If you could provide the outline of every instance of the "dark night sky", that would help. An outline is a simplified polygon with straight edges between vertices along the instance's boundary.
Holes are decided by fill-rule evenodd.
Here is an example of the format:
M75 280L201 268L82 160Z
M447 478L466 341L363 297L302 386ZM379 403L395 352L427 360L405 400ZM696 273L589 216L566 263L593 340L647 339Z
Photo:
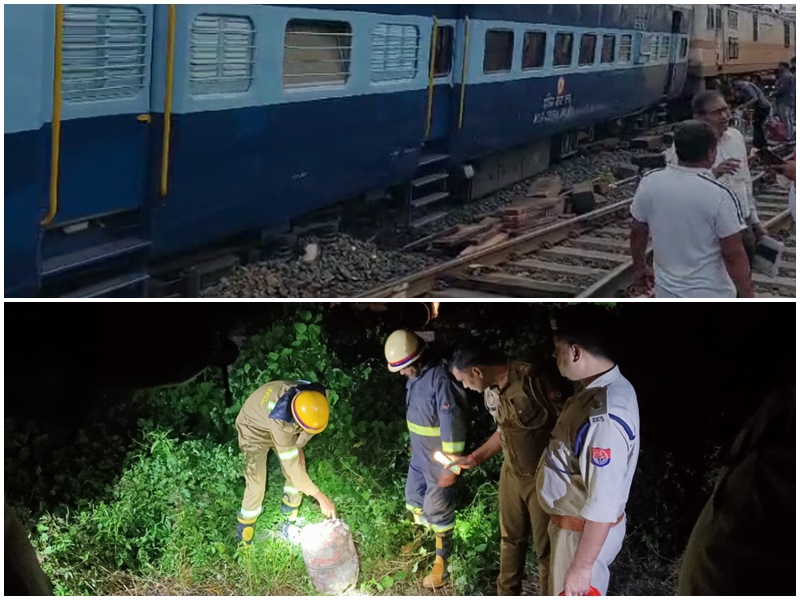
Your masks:
M91 394L86 393L92 387L114 382L133 387L184 379L212 360L214 331L225 331L236 318L259 316L269 322L272 307L262 304L174 304L40 305L35 308L18 304L5 305L6 416L31 408L31 390L38 390L39 415L44 404L52 410L53 419L77 414ZM660 415L661 433L672 436L701 415L746 412L755 399L753 393L780 367L795 369L795 304L625 304L620 310L617 346L622 369L638 390L643 415L651 408ZM479 326L484 321L513 332L518 324L547 318L539 307L523 303L482 305L478 315L474 304L457 303L443 309L443 315ZM397 325L416 326L420 325L419 312L408 306L383 316ZM347 327L359 329L375 321L374 315L342 309ZM56 397L49 398L40 392L59 386Z

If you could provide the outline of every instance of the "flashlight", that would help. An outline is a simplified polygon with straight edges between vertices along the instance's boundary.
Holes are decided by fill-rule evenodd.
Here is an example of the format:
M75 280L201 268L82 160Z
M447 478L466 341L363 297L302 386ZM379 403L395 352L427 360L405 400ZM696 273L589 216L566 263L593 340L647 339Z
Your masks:
M461 471L461 467L460 467L447 458L441 451L437 451L434 455L434 459L445 467L457 475L460 475Z

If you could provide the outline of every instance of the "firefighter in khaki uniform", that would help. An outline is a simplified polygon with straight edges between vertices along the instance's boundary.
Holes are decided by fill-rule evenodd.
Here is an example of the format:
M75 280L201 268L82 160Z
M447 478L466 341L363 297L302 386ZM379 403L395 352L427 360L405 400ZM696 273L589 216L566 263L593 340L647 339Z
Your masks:
M605 596L609 581L609 567L621 549L625 534L625 509L639 454L639 417L636 393L614 362L609 360L604 326L605 310L598 307L569 307L554 322L555 357L562 375L583 384L583 389L567 400L558 419L537 471L537 487L540 503L550 517L551 569L549 595L586 595L594 588Z
M444 586L450 575L448 564L452 551L455 520L455 498L453 486L457 476L433 459L437 451L446 454L462 454L465 444L465 424L462 409L463 393L450 378L445 367L426 356L425 345L412 331L400 330L392 333L386 341L384 349L389 370L407 377L406 413L412 451L405 491L406 508L412 512L415 522L429 528L435 533L436 555L432 571L423 581L423 587L435 589Z
M238 515L238 539L249 545L252 541L256 521L261 512L267 481L267 455L271 449L279 456L281 469L286 480L282 502L281 512L289 522L296 520L303 494L312 496L319 502L322 513L327 517L335 517L335 506L310 479L306 471L303 448L313 436L323 431L328 424L329 406L324 388L316 384L298 381L274 381L261 386L246 400L236 420L239 444L246 457L246 488L241 509Z
M500 572L497 582L497 596L521 595L525 564L531 535L536 553L542 595L548 590L550 545L547 529L548 517L539 504L536 489L535 472L556 420L562 396L555 376L526 362L510 361L504 356L476 343L469 343L457 349L451 361L452 373L465 387L484 394L485 405L497 424L497 431L478 449L466 458L449 457L465 469L475 467L502 451L504 456L499 485L499 515L501 534Z

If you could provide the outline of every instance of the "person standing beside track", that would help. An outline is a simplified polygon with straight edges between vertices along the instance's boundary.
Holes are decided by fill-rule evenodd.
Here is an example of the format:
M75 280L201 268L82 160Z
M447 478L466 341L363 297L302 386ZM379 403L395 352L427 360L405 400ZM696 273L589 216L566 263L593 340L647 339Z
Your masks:
M738 107L742 110L753 110L753 147L760 150L768 146L765 129L765 125L772 109L772 105L766 97L761 89L757 84L745 79L741 79L734 82L734 88L737 94L738 99L744 102Z
M647 289L652 275L646 263L647 240L652 232L655 273L655 292L657 298L729 298L754 296L750 269L742 238L746 225L733 192L715 179L710 170L716 159L717 139L711 127L704 122L692 120L679 125L675 134L675 146L679 163L644 175L630 210L634 220L631 235L631 247L637 287Z
M791 73L789 64L785 62L781 62L779 66L778 78L774 95L778 114L779 117L786 127L787 141L793 141L795 134L794 126L796 103L796 85L795 76Z
M759 240L766 236L767 232L760 220L754 199L752 178L748 162L748 153L744 137L738 129L729 126L730 110L723 95L715 91L705 91L696 95L692 102L692 111L695 119L706 123L714 130L718 140L716 157L712 170L713 175L721 183L730 188L735 195L739 211L743 216L748 227L742 231L742 240L752 268L756 247ZM667 163L675 165L679 163L674 145L665 154Z

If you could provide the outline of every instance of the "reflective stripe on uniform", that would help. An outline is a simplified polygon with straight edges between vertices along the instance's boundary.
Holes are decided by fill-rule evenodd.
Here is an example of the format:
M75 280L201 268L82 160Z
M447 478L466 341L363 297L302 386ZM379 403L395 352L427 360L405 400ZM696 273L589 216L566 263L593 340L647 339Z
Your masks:
M454 523L446 525L435 525L431 524L430 527L435 533L444 533L454 529Z
M299 452L297 448L293 448L284 452L279 452L278 455L281 461L286 461L290 460L299 456Z
M259 516L262 510L261 506L257 509L253 510L247 510L241 509L239 513L240 518L245 520L254 519Z
M275 407L277 403L273 401L267 404L268 411L271 412Z
M406 504L406 509L416 514L422 514L423 510L421 507L416 507L409 504Z
M292 495L300 493L298 492L300 491L295 488L287 485L285 485L283 489L284 493L290 494Z
M407 420L407 425L410 432L423 436L430 437L437 437L441 435L441 431L440 427L428 427L417 425Z
M465 446L465 442L448 442L442 441L442 449L444 453L460 453L464 451Z

